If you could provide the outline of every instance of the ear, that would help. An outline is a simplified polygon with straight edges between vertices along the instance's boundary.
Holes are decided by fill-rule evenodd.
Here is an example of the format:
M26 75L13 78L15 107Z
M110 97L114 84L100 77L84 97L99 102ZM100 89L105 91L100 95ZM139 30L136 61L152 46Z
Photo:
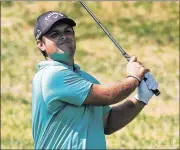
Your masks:
M37 40L37 42L36 42L38 47L41 51L45 51L46 47L45 49L45 45L41 40Z

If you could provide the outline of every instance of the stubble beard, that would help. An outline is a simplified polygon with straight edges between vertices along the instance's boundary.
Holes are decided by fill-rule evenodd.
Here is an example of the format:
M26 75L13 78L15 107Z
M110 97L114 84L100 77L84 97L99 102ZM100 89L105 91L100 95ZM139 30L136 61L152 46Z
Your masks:
M67 56L65 57L68 57L68 60L74 61L74 57L76 49L76 44L70 43L66 43L56 46L56 52L63 55L63 54Z

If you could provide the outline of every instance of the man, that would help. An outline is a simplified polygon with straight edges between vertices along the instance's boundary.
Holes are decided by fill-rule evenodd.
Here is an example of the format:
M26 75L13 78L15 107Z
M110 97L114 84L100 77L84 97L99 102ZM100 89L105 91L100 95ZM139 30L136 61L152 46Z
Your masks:
M110 84L101 84L93 77L84 71L82 71L78 65L74 63L74 58L76 47L75 34L73 28L76 24L72 19L68 18L65 14L54 11L50 11L39 16L35 25L34 33L37 43L38 48L40 49L46 60L39 62L37 71L33 79L32 92L32 122L34 145L35 149L106 149L105 134L111 134L125 126L137 116L153 95L150 89L157 89L157 84L152 75L147 75L148 70L140 62L138 62L136 57L132 57L130 61L127 65L127 77L123 81ZM109 106L123 100L133 92L137 87L137 93L134 98L129 99L122 104L118 104L115 106ZM146 83L142 80L146 73Z

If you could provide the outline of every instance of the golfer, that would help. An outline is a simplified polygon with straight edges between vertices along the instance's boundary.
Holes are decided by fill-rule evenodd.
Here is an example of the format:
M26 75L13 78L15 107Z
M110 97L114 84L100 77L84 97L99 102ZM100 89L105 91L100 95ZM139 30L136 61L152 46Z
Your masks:
M149 101L153 95L151 89L157 89L158 85L153 76L149 74L145 74L150 71L140 63L134 55L126 66L126 76L123 81L109 84L101 84L92 76L80 68L74 61L74 57L76 50L76 43L74 29L73 29L76 25L75 21L74 21L61 12L53 11L48 11L37 18L34 30L34 35L36 40L37 46L40 50L45 58L45 60L39 62L37 69L32 82L32 122L34 145L34 149L106 149L105 134L109 135L117 131L125 126L135 118ZM137 92L134 97L128 99L123 103L119 104L117 103L127 98L136 88ZM145 75L147 79L146 82L142 80ZM117 105L110 106L115 103Z

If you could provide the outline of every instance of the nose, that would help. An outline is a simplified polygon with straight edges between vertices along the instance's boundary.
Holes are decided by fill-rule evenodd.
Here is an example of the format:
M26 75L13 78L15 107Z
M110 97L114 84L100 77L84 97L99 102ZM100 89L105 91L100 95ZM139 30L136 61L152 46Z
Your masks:
M62 35L64 36L60 37L60 40L65 40L66 38L66 36Z

